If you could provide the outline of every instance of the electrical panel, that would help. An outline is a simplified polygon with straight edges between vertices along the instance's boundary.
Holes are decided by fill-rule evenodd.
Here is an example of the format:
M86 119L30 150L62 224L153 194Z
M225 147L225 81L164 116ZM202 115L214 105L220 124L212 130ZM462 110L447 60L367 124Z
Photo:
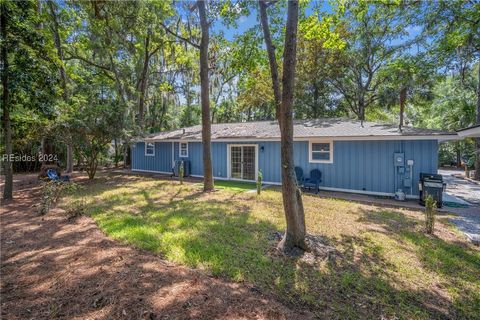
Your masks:
M404 166L405 160L404 153L394 153L394 166L397 167L402 167Z

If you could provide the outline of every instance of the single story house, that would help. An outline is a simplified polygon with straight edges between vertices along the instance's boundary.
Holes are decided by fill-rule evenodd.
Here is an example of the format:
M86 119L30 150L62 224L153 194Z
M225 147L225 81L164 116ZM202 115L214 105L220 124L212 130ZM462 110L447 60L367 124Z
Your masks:
M437 173L439 141L458 139L456 133L405 126L401 133L395 125L384 124L337 118L328 119L294 120L294 153L295 165L302 168L307 178L311 169L319 169L323 175L320 189L328 190L386 196L393 196L398 189L402 189L409 198L418 198L418 185L419 173ZM257 122L212 124L212 152L214 179L255 181L260 169L265 184L281 184L280 130L277 121L261 121ZM171 173L175 161L180 159L189 160L191 164L191 176L203 177L203 164L201 134L201 125L154 134L132 145L132 171Z

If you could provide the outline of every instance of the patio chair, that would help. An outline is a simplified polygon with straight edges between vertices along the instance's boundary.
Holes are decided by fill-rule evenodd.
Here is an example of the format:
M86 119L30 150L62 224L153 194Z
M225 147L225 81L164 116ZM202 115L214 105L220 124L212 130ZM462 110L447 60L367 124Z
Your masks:
M296 177L297 183L299 187L303 187L305 178L304 180L303 169L300 167L296 167L294 168Z
M65 176L61 177L57 174L56 170L52 169L48 169L47 171L47 175L52 181L69 182L69 176Z
M307 179L305 179L304 186L304 187L309 189L314 188L317 194L319 191L319 187L322 180L321 179L321 171L317 169L313 169L310 173L310 177Z

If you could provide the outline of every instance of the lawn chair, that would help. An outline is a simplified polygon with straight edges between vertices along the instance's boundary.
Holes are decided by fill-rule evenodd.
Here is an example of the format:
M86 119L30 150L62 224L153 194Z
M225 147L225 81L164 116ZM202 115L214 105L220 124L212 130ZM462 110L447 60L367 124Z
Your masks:
M296 177L297 183L299 187L303 187L305 178L304 180L303 169L300 167L296 167L294 168Z
M310 178L306 179L304 183L304 187L309 189L310 191L310 188L314 188L317 194L319 191L319 187L322 180L321 179L321 174L320 170L316 169L313 170L311 170L310 174Z
M65 176L61 177L57 174L56 170L52 169L48 169L47 171L47 175L52 181L69 182L69 176Z

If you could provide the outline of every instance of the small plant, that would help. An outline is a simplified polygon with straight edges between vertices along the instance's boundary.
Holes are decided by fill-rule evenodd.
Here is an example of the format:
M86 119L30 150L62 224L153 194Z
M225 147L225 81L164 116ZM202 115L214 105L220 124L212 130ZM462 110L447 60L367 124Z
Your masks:
M426 227L426 231L429 235L434 233L435 215L436 217L437 206L436 202L431 195L427 194L425 201L425 209L426 221L425 219Z
M179 176L180 184L182 184L183 186L184 178L184 163L182 160L179 167Z
M84 198L83 198L76 200L69 204L65 211L66 216L69 221L77 218L86 214L86 206L87 208L86 202Z
M67 183L59 181L48 181L43 184L42 189L42 195L38 213L39 215L43 215L47 214L50 210L58 201L61 197L67 193L70 193L78 189L80 187L78 185L72 182Z
M260 195L262 186L263 174L261 170L259 170L257 179L256 183L257 191L257 195Z

